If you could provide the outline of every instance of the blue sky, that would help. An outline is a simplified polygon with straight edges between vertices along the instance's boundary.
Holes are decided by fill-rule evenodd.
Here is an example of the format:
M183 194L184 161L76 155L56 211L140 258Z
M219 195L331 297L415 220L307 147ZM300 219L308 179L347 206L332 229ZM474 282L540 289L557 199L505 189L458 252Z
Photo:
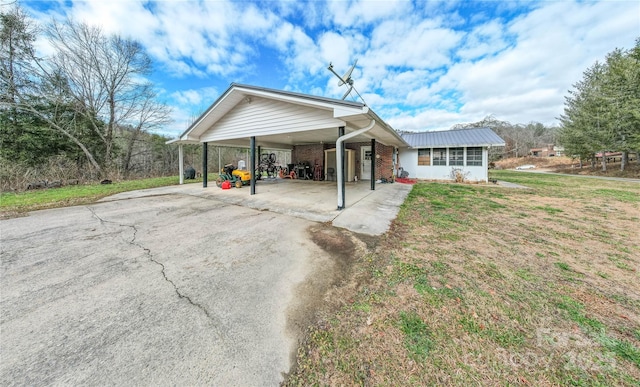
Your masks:
M555 125L563 107L564 98L573 83L581 79L584 70L616 47L631 48L640 33L640 1L450 1L362 0L312 1L276 0L254 1L144 1L122 0L83 1L64 0L60 1L29 1L21 3L33 17L43 23L68 16L101 27L106 33L115 33L135 39L143 44L154 61L154 72L150 77L161 92L162 100L173 108L174 122L161 132L172 137L184 131L192 120L212 103L234 82L337 98L341 98L346 90L326 68L331 61L337 72L344 73L357 58L358 64L352 76L357 89L371 108L396 129L417 131L447 129L456 124L479 121L488 115L515 123L541 122L548 125ZM42 41L37 44L42 53L47 53L47 43Z

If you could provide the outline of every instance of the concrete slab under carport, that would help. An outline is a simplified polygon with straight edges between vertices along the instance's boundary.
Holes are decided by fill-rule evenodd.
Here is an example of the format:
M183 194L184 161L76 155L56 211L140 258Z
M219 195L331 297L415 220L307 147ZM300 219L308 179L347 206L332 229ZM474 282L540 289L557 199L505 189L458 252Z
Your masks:
M121 193L104 199L102 201L120 200L130 198L170 194L182 194L200 197L207 197L227 203L265 211L270 211L317 222L331 222L334 226L369 235L380 235L386 232L412 187L411 185L398 183L386 184L376 184L375 190L371 190L369 181L350 182L346 184L346 209L337 210L336 203L337 191L336 182L327 181L294 180L277 178L256 181L256 195L250 195L250 190L248 186L223 190L215 186L213 182L205 189L199 184L188 184Z

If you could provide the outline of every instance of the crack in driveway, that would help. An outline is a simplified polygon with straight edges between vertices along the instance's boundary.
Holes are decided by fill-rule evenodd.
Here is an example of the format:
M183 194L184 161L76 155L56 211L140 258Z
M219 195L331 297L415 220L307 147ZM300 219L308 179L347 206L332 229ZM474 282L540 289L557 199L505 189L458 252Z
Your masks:
M99 220L101 224L107 223L116 225L120 227L127 227L133 229L133 237L128 243L133 246L143 249L149 260L157 265L161 267L161 273L165 281L171 284L177 296L181 299L183 299L193 306L201 310L205 314L207 318L213 322L216 322L214 318L204 306L194 301L188 296L180 292L179 288L172 279L167 276L165 264L155 259L150 249L142 245L136 241L138 230L135 225L122 224L117 222L106 220L102 218L96 213L94 209L90 207L86 207L92 214L95 218Z

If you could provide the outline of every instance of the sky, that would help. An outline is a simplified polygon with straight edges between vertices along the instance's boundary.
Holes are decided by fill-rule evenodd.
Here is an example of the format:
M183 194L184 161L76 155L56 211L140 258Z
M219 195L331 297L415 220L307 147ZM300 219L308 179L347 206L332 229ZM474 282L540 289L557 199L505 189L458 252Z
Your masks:
M60 0L56 1L21 1L22 6L42 24L68 17L100 27L106 33L113 33L139 41L153 60L155 70L148 76L160 93L161 100L172 108L173 123L159 131L172 138L181 133L234 82L340 99L347 90L327 68L330 62L339 74L344 74L357 59L352 76L355 88L367 105L396 130L420 131L449 129L455 124L477 122L490 115L500 120L518 123L540 122L546 125L557 125L568 90L581 79L584 71L616 48L630 49L640 34L640 0L598 1L458 1L358 0L172 1L99 0L91 1ZM353 92L346 100L363 101ZM40 41L37 47L46 53L46 42Z

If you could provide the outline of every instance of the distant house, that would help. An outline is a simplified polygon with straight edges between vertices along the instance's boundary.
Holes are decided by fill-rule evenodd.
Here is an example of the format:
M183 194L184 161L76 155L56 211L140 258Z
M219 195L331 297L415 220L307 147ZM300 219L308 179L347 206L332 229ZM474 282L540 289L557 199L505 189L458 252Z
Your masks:
M555 154L555 156L559 157L564 155L565 150L564 147L560 146L553 146L553 150Z
M553 144L549 144L545 147L537 148L533 148L529 150L529 155L535 157L544 157L557 156L555 148Z
M399 156L399 167L409 173L409 177L433 180L455 180L456 173L461 174L467 181L481 181L488 182L488 148L495 146L505 146L505 141L489 128L473 128L469 129L463 129L414 133L401 133L402 138L409 144L409 148L400 149Z
M529 150L529 155L535 157L543 157L564 156L564 147L560 146L554 146L553 144L549 144L545 147L539 148L533 148Z

